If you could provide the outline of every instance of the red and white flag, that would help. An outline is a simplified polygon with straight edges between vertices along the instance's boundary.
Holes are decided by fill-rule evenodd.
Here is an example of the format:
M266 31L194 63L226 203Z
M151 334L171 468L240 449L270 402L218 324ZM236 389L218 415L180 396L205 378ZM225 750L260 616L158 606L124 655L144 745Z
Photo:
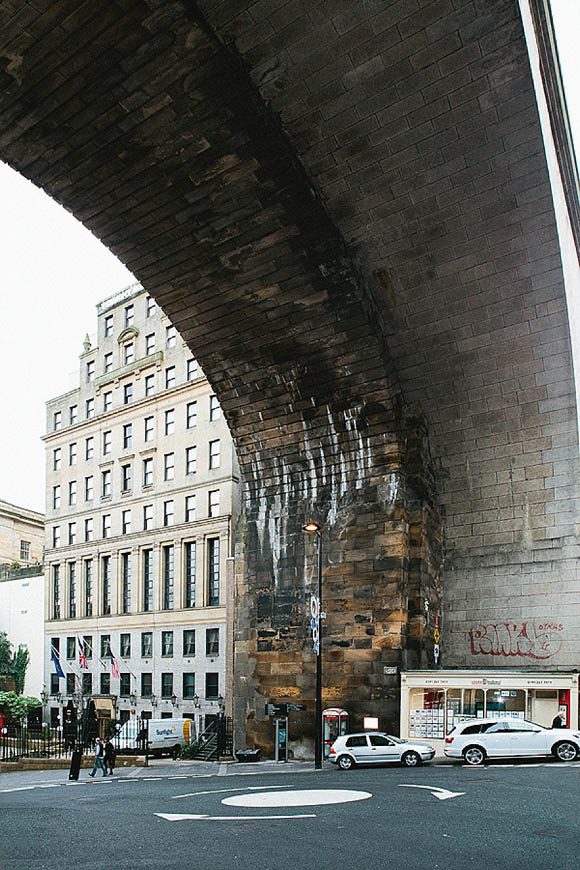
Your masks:
M81 669L88 669L86 653L83 642L78 638L79 654L79 662Z
M120 679L120 674L115 656L111 656L111 672L113 677L118 679L119 677Z

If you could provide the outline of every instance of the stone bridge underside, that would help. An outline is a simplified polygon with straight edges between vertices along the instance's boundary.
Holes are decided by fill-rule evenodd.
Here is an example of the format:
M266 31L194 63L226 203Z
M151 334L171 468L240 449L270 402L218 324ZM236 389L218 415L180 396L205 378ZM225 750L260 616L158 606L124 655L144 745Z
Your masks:
M577 661L579 583L576 574L578 502L576 413L566 306L546 164L519 11L515 0L246 0L161 2L157 0L0 0L0 156L69 209L129 267L171 318L198 358L218 394L235 440L244 480L245 523L238 550L236 648L237 718L249 720L249 742L272 737L261 706L264 699L314 702L314 664L306 610L315 574L313 544L300 532L303 521L313 517L325 526L325 703L345 705L354 715L376 711L386 726L396 716L397 680L384 667L433 665L434 626L443 606L441 664L572 667ZM479 625L508 624L519 640L498 650L483 642ZM546 645L527 637L557 623ZM307 733L312 716L291 726Z

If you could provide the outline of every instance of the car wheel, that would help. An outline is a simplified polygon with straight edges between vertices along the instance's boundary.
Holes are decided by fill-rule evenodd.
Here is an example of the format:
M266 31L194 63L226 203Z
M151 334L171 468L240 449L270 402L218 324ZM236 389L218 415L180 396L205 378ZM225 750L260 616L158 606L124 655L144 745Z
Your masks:
M413 751L409 751L403 755L401 760L404 765L410 767L418 766L421 762L420 756L417 752Z
M573 743L569 741L563 741L556 744L553 749L553 753L558 760L563 762L574 761L578 755L578 747Z
M354 761L351 756L347 755L341 755L338 759L337 763L339 768L342 770L348 770L354 767Z
M486 757L485 751L481 747L475 746L468 746L463 751L463 758L467 764L475 766L484 764Z

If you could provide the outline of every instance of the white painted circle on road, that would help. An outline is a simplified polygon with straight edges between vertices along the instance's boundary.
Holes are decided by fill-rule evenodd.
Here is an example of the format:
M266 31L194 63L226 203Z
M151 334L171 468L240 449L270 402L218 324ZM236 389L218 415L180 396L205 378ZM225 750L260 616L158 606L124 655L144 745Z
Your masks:
M331 789L313 789L278 792L266 792L238 795L223 799L222 803L226 805L261 808L311 806L337 804L365 800L372 797L371 793L362 791Z

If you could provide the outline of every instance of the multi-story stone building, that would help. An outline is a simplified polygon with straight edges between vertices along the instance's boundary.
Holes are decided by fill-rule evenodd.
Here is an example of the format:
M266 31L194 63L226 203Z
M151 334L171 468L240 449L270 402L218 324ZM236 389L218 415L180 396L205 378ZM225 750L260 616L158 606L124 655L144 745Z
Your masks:
M0 566L8 565L13 568L18 565L25 566L42 563L44 539L44 517L41 513L17 506L4 501L0 500Z
M226 626L228 583L237 498L238 471L233 445L216 397L193 356L165 315L137 284L99 303L97 347L86 337L80 360L80 386L47 402L46 473L47 534L46 547L46 680L51 720L55 722L69 698L78 704L91 697L102 714L124 720L133 714L149 717L216 715L226 704L226 662L232 651ZM51 657L54 650L65 676L58 678Z

